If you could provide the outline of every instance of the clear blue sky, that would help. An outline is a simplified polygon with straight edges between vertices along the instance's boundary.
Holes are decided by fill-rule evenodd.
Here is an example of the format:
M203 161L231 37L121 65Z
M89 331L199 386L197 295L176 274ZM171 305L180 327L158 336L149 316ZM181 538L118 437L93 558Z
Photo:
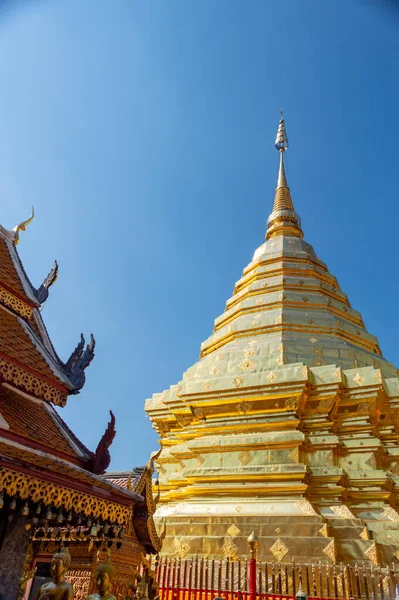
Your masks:
M182 374L198 357L200 344L207 336L255 248L262 243L276 183L278 155L273 148L280 106L284 106L290 147L285 164L295 206L302 218L305 237L334 273L356 309L361 310L369 331L378 336L385 356L399 366L398 331L398 195L399 15L390 2L295 0L289 1L255 0L48 0L0 2L0 173L1 223L10 229L29 214L31 203L36 207L36 220L22 236L19 251L32 281L38 286L57 258L61 272L42 313L59 355L66 360L82 332L96 334L97 350L82 394L71 398L61 415L88 446L94 449L107 423L109 407L115 412L118 432L112 450L114 470L144 463L157 447L157 437L143 411L144 399L178 382Z

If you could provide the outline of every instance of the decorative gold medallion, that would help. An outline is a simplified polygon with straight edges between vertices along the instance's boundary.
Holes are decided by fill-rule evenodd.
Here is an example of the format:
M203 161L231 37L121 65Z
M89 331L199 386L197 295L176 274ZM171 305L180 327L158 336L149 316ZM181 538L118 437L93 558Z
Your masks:
M299 400L297 397L293 396L288 398L285 401L285 408L288 410L297 410L297 409L299 405Z
M250 464L248 463L252 461L252 457L251 454L247 451L245 450L238 455L238 460L239 460L241 464L245 465Z
M237 535L242 532L240 530L233 522L227 530L228 535L233 538L237 536Z
M274 383L276 381L277 377L273 371L270 371L266 377L270 383Z
M239 387L244 383L244 379L242 376L238 375L232 379L232 383L238 388Z
M244 370L253 369L256 367L256 363L247 358L246 358L238 365L240 369Z
M358 372L352 380L360 386L364 383L365 379L363 376L361 376L359 372Z
M251 403L246 401L243 401L236 405L236 407L239 413L242 414L246 414L251 408Z
M270 548L270 551L278 562L282 561L289 551L289 549L283 541L279 538L278 538Z

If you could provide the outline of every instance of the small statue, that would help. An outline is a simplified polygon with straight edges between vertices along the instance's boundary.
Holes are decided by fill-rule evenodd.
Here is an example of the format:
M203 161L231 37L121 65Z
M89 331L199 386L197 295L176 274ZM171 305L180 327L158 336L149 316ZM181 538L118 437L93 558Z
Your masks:
M87 597L87 600L116 600L115 596L110 593L111 583L114 576L114 568L110 559L109 554L104 563L98 566L96 572L96 581L97 593L91 594Z
M20 583L19 592L17 599L18 600L22 600L25 595L25 593L27 588L27 584L35 575L37 570L36 566L34 569L29 569L29 564L25 564L24 567L23 573L20 579Z
M140 583L136 591L136 600L149 600L145 594L145 590L144 586L140 586Z
M42 585L37 592L35 600L73 600L73 586L69 583L65 581L65 575L69 568L71 563L71 557L67 548L62 548L59 552L54 555L51 564L50 571L53 578L53 581Z
M136 596L139 600L142 598L150 600L158 600L159 596L159 588L158 584L156 580L156 576L155 572L151 568L151 563L142 553L142 559L143 575L140 581L136 592ZM139 594L139 589L140 591L140 597Z

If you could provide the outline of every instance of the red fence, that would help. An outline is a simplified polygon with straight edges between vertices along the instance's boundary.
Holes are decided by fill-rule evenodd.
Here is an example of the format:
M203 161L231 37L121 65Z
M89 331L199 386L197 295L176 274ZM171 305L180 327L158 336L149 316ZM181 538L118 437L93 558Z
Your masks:
M252 584L251 586L250 560L239 560L227 559L211 560L195 557L187 560L162 558L157 568L157 577L161 590L161 600L212 600L216 597L220 597L224 600L289 600L295 597L298 592L300 585L308 598L324 599L385 600L394 600L399 582L397 568L394 564L389 567L383 567L362 563L351 565L318 563L314 564L288 563L274 563L254 561L252 571Z

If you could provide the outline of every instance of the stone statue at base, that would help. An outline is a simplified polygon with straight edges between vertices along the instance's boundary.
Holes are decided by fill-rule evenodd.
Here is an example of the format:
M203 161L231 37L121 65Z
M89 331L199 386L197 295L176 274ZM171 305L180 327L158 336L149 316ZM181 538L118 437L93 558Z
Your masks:
M114 568L111 561L109 557L102 564L98 566L96 572L96 581L97 593L91 594L87 597L87 600L116 600L115 596L110 593L111 587L111 582L114 576Z
M53 580L54 581L43 584L39 589L34 600L73 600L73 586L69 583L65 581L65 575L71 564L71 557L67 548L62 548L59 552L54 555L52 561L50 570Z

